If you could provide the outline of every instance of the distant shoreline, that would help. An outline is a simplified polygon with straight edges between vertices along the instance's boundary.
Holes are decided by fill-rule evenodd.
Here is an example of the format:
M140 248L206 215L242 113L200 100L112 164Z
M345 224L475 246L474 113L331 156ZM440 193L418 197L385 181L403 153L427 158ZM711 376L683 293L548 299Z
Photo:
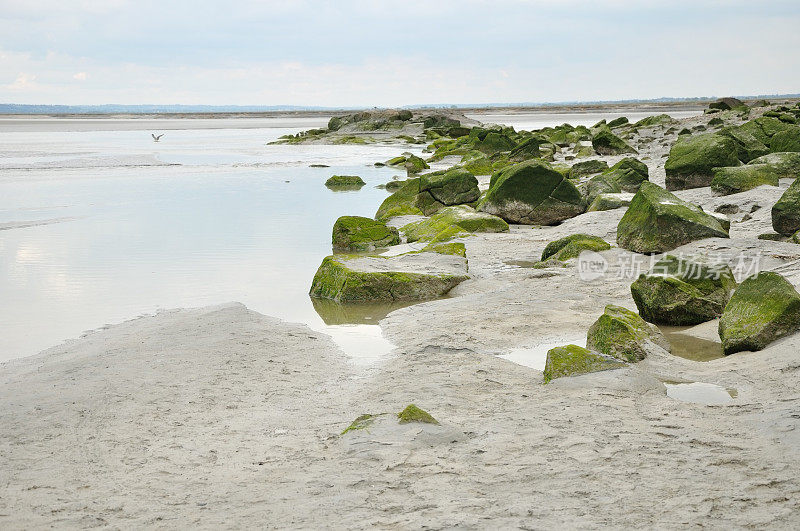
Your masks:
M274 110L252 111L168 111L138 112L134 111L118 112L21 112L5 112L0 104L0 115L4 118L70 118L75 119L88 118L101 119L114 118L137 119L165 119L264 118L287 117L312 117L342 115L359 111L369 111L375 108ZM506 114L527 113L578 113L605 110L657 111L662 110L695 110L705 108L714 98L706 99L669 101L633 101L551 104L476 106L454 106L459 112L474 114L487 114L502 113ZM800 97L792 95L771 97L750 97L742 98L749 101L763 99L774 101L800 101ZM441 106L413 107L414 111L448 111L454 108Z

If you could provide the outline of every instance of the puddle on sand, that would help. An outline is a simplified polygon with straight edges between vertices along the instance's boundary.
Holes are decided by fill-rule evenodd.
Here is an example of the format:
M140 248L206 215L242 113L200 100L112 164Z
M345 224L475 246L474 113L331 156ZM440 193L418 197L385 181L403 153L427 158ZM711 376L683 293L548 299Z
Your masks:
M572 344L580 346L585 346L586 340L585 336L577 338L544 338L542 343L533 346L521 348L516 348L507 353L499 355L497 357L528 367L541 371L544 371L548 351L553 348Z
M728 389L719 385L702 382L680 383L676 382L664 381L664 384L667 390L667 396L674 399L686 402L707 405L723 405L732 403L739 393L734 389Z
M383 337L381 328L378 323L392 311L408 306L414 303L354 303L342 304L334 301L322 299L311 299L314 309L326 325L319 330L329 335L346 354L354 364L363 366L372 364L389 354L396 346Z
M658 328L662 331L672 347L672 354L689 360L696 361L705 362L725 357L723 353L722 346L720 342L695 337L691 335L682 333L692 327L661 326Z

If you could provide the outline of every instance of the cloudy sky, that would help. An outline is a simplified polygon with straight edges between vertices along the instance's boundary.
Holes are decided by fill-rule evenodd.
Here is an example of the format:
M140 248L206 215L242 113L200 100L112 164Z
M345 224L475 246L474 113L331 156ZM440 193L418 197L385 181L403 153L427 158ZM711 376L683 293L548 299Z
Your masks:
M545 102L695 96L800 93L800 1L672 0L409 0L263 1L249 0L0 0L0 103L96 104L113 103L365 106L434 103Z

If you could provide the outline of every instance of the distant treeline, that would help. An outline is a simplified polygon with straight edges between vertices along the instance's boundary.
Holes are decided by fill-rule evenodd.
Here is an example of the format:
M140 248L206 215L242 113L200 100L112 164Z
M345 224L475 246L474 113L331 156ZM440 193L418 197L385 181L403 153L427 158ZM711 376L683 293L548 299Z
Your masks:
M26 104L0 104L0 114L158 114L181 113L191 114L202 113L248 113L310 111L335 111L360 110L364 108L284 105L267 106L251 105L247 106L227 105L152 105L148 104L136 105L113 104L97 105L48 105ZM428 104L408 105L396 108L411 109L421 109L440 108L461 109L523 107L554 107L579 105L685 103L696 103L716 100L717 96L689 98L669 98L618 100L574 101L539 103L530 102L512 103ZM733 96L741 99L759 99L800 98L800 94L772 94L766 95Z

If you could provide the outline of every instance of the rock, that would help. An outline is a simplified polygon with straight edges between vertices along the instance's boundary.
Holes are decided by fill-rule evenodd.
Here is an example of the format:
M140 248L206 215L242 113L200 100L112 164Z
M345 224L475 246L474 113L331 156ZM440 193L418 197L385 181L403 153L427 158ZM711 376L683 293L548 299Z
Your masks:
M789 178L794 179L800 177L800 153L794 152L776 152L759 157L749 162L748 165L753 165L766 164L771 166L773 171L777 174L779 178Z
M682 200L669 192L646 180L641 186L618 225L617 232L617 244L621 247L638 253L653 253L666 252L693 241L714 237L729 238L728 231L718 217L705 213L700 207Z
M537 137L531 137L520 143L509 152L509 160L513 162L521 162L532 158L536 158L541 155L539 147L542 143L541 139Z
M569 178L573 179L577 179L584 176L603 172L609 169L607 162L600 160L587 160L589 161L578 162L571 167L569 174Z
M791 236L800 229L800 179L793 182L777 202L773 205L771 213L773 229L780 234L787 236Z
M628 118L624 117L621 117L614 119L607 123L608 127L613 129L613 128L628 124L629 122Z
M618 183L610 176L606 174L601 174L591 178L580 186L581 193L583 194L586 199L587 203L591 204L600 194L614 194L621 193L622 190Z
M336 131L341 128L341 126L345 123L342 117L334 116L329 120L328 125L328 130L332 131Z
M649 180L648 168L646 164L633 157L627 157L620 160L609 169L602 174L606 177L612 179L618 184L620 189L625 192L634 193L638 190L642 182Z
M409 404L405 409L397 414L398 419L401 424L413 422L433 424L439 425L439 422L427 412L413 404Z
M397 229L391 227L387 227L385 223L373 220L369 218L356 216L341 216L334 224L332 232L332 247L337 250L362 252L375 250L377 248L386 247L401 243Z
M478 181L474 175L465 169L459 168L453 168L448 170L425 174L420 177L420 192L428 192L436 200L444 205L455 205L474 202L480 197L480 191L478 187Z
M356 431L368 429L375 421L377 417L381 416L381 414L376 415L370 414L362 414L353 421L346 429L341 432L340 436L352 431Z
M800 127L792 127L792 128L781 131L772 136L770 140L770 150L773 152L800 152Z
M384 220L403 215L423 215L422 211L419 207L415 206L416 199L420 192L420 178L415 178L404 181L398 190L384 200L376 212L375 219Z
M325 186L332 188L362 188L366 183L358 176L334 175L325 182Z
M709 109L730 110L735 108L744 106L744 103L740 100L736 98L730 97L724 97L726 98L721 98L709 104Z
M676 142L671 149L665 165L667 190L679 190L700 187L709 186L713 177L712 168L739 165L736 142L730 137L712 133L708 134L679 136Z
M326 257L315 274L310 292L312 298L330 299L339 302L379 302L425 300L441 297L467 278L467 262L464 257L432 252L421 253L410 253L389 257L379 256L335 255Z
M786 279L776 273L763 272L745 279L735 291L725 308L719 323L719 333L725 355L743 351L759 351L774 341L797 331L800 326L800 295Z
M635 149L613 133L607 128L601 128L592 138L592 146L597 153L601 155L614 155L628 153L637 153Z
M498 216L511 223L551 225L576 216L584 212L586 207L582 194L570 181L546 163L538 160L533 160L507 167L493 175L491 185L485 196L479 202L478 209Z
M602 211L606 211L629 206L634 196L632 193L602 193L597 195L587 210L587 212Z
M583 250L588 250L596 252L607 250L612 247L606 241L599 237L586 234L575 234L550 242L545 248L541 256L540 261L544 262L552 257L560 261L564 261L578 257Z
M487 134L483 140L475 143L475 149L490 155L500 152L509 151L516 147L516 143L505 135L492 131Z
M754 135L748 129L740 127L732 127L721 129L717 134L731 138L735 142L737 158L742 161L746 162L769 153L769 149L759 138Z
M714 176L710 185L713 192L719 195L729 195L749 190L762 185L778 186L779 182L779 178L770 165L766 164L757 165L749 164L742 166L715 168L712 170Z
M557 347L548 351L544 372L544 384L556 378L579 375L624 367L625 363L613 357L594 352L575 345L569 345L561 347Z
M716 318L720 316L736 284L732 271L727 264L708 264L698 260L666 255L657 262L649 272L641 274L631 286L631 293L642 318L652 323L679 326L696 325Z
M438 240L442 241L440 236L442 232L455 226L464 231L471 232L486 232L490 233L505 232L509 230L508 224L502 219L493 215L477 211L467 205L462 205L444 208L428 219L415 222L406 225L401 229L409 242Z
M407 171L408 174L418 173L425 169L429 169L430 166L421 158L410 153L406 153L388 160L385 163L386 166L398 167L404 167Z
M606 305L603 315L589 328L587 335L587 349L601 353L626 362L636 362L646 358L648 342L669 350L669 343L658 328L645 322L639 315L623 307L612 305Z
M637 128L648 127L652 127L656 125L667 124L675 122L675 120L670 116L666 114L657 115L646 117L638 121L633 126Z

